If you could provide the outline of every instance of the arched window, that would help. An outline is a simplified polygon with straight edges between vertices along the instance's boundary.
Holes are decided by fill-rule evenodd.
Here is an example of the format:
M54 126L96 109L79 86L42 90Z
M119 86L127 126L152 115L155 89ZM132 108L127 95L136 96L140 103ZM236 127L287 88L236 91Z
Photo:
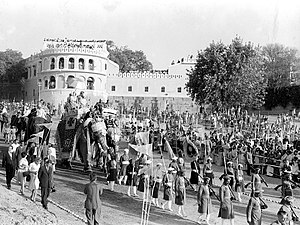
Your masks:
M49 89L55 89L56 85L56 80L54 76L51 76L50 78L49 85Z
M36 66L34 64L33 66L33 76L36 76L37 74Z
M128 92L132 92L132 86L128 86Z
M90 77L87 79L87 90L94 90L94 78Z
M80 58L79 61L79 69L84 70L84 59Z
M94 61L91 59L89 59L89 70L94 70Z
M64 69L64 58L60 58L59 61L59 69Z
M65 80L64 76L60 75L59 75L57 79L57 88L60 89L66 88L65 87Z
M71 75L69 75L67 79L67 88L76 88L77 84L77 80L76 82L75 76Z
M31 75L31 67L28 67L28 78L29 78L33 77Z
M44 82L44 88L47 89L48 89L48 82L47 78Z
M165 87L163 87L165 86L161 87L161 92L165 92Z
M43 61L43 67L44 69L48 69L48 63L46 57Z
M53 57L51 60L50 68L51 70L55 69L55 59Z
M43 69L42 65L42 61L39 61L39 71L40 73Z
M74 69L74 58L69 58L68 70L69 69Z

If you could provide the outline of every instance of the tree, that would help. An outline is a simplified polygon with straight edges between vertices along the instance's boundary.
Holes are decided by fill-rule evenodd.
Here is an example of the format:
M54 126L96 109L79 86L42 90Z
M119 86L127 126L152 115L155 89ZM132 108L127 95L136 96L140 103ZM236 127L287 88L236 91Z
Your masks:
M213 42L203 51L198 52L197 60L195 67L188 72L189 80L186 85L187 90L190 96L199 104L210 104L217 110L240 106L243 107L260 107L264 102L266 83L264 68L261 55L258 47L254 47L251 43L244 44L241 38L238 37L233 40L231 44L227 46L220 42L217 43Z
M152 70L152 63L147 60L146 56L143 51L140 50L134 51L130 49L126 46L117 47L112 41L107 41L107 43L109 54L108 58L118 64L121 72L139 71L143 72L144 71L148 71Z
M263 57L266 68L266 70L268 81L268 88L276 88L290 86L290 74L292 67L296 65L299 61L296 55L298 50L286 47L280 44L269 44L264 46L262 50Z
M22 57L22 53L11 49L7 49L6 51L2 52L0 52L0 81L3 82L11 82L20 80L24 72L24 62L22 62L23 58Z
M15 82L20 82L23 76L25 78L27 73L25 65L25 60L21 60L21 61L15 63L10 67L6 70L5 77L10 83Z

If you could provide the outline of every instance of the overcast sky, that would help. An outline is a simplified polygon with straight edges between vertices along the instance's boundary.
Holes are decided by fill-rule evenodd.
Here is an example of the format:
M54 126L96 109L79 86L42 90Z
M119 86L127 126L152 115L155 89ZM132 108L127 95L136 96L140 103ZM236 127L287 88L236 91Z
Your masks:
M153 64L155 69L167 69L172 60L177 60L188 55L196 54L198 50L206 48L212 40L221 41L227 44L238 34L246 42L250 41L256 44L263 45L276 42L291 47L296 47L300 52L300 1L294 0L212 0L99 0L0 0L0 52L8 48L21 51L24 58L29 56L35 52L39 52L42 47L44 38L96 39L114 41L118 46L125 45L134 50L142 50Z

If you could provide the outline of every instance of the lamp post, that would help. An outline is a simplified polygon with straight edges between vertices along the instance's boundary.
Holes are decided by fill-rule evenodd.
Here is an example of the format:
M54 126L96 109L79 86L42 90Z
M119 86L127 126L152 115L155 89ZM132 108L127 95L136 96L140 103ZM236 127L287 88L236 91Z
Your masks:
M40 81L38 81L38 104L40 101L40 91L42 84L42 82Z

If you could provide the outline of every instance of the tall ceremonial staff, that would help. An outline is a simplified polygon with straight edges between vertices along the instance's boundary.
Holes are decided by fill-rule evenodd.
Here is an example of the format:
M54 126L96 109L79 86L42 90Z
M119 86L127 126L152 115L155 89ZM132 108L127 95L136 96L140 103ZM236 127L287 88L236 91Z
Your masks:
M148 201L147 200L148 204L148 208L146 212L147 213L146 215L146 219L145 223L146 221L145 225L148 225L150 212L151 204L151 198L149 201L150 195L149 197L150 189L150 178L149 176L148 183L148 197L147 195ZM152 197L154 190L155 184L156 186L156 181L154 181L151 193L151 197ZM151 168L152 176L152 178L154 174L153 171L153 159L151 163L152 164ZM152 179L154 179L153 177Z
M141 223L139 224L143 225L147 225L148 224L149 212L150 209L149 204L149 179L150 177L144 177L145 179L144 190L143 199L142 210ZM153 167L153 163L152 161L152 165ZM150 200L150 204L151 206L151 202ZM148 169L147 172L149 169L148 167Z

